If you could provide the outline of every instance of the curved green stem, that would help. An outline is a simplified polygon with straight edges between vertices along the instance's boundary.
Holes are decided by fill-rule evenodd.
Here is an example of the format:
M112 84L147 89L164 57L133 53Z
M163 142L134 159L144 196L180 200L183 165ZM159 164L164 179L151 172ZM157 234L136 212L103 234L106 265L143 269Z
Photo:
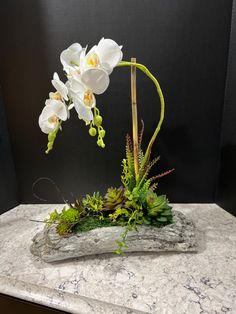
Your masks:
M149 160L153 144L161 128L164 118L165 105L164 98L159 82L157 80L147 68L143 65L139 63L134 63L126 61L121 61L117 66L117 67L134 66L136 67L146 74L153 82L155 84L160 101L160 116L159 121L155 130L150 140L144 156L142 165L141 166L145 165Z

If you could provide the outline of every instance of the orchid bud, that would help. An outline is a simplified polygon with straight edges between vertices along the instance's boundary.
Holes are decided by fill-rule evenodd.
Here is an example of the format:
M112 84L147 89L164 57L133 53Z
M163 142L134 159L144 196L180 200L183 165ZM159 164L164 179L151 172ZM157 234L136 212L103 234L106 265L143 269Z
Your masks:
M97 141L97 145L103 148L105 148L105 145L102 138L99 138Z
M102 139L98 139L97 141L97 145L101 147L102 143L103 143Z
M53 142L55 140L56 136L55 132L52 132L48 134L48 140L49 142Z
M89 132L90 136L94 136L92 137L96 136L97 132L95 128L93 127L92 126L89 130Z
M105 136L105 130L103 129L99 131L99 136L102 138L106 137Z
M96 115L98 116L95 116L94 120L94 124L98 127L99 126L102 124L102 117L100 115Z

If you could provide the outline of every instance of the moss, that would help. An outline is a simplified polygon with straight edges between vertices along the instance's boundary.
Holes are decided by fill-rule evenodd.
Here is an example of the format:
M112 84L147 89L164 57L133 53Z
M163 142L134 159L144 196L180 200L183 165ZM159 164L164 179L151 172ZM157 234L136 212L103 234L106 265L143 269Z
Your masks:
M98 228L108 227L115 226L125 226L124 221L121 219L117 221L112 221L108 218L105 218L101 220L98 216L88 216L74 226L73 232L77 233L86 232ZM150 217L144 217L144 223L141 225L149 225L157 227L161 227L162 226L173 222L174 221L170 221L167 223L166 221L161 223L158 221L150 219Z
M89 231L93 229L99 228L106 227L114 226L115 224L110 221L110 219L105 218L101 220L99 217L95 216L89 216L85 218L74 227L74 232L76 232L76 233Z

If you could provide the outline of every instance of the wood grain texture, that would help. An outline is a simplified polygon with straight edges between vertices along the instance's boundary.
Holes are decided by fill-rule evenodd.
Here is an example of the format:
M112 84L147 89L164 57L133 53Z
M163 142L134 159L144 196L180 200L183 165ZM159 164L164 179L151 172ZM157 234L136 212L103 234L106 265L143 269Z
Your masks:
M110 253L117 249L117 245L116 240L120 240L122 234L126 229L122 227L111 227L99 228L86 232L74 234L67 236L60 236L56 231L56 227L54 226L49 227L46 226L43 231L34 236L32 245L31 246L31 253L39 257L46 262L56 262L75 258L85 256ZM174 223L160 228L149 226L138 226L136 230L130 231L127 236L126 242L128 247L123 250L125 252L187 252L197 252L197 241L195 231L195 226L192 221L180 212L174 210Z

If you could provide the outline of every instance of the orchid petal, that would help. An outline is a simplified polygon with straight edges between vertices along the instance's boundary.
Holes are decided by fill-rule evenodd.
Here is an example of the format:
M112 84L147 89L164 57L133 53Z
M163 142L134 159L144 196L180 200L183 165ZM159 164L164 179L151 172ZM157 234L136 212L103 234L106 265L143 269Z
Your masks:
M78 96L82 99L83 99L85 91L86 91L86 87L84 85L81 81L75 79L71 79L70 82L70 93L72 97L76 97Z
M84 49L83 47L80 55L80 63L81 63L86 55L88 46L87 45Z
M121 47L114 41L110 39L106 39L102 38L98 44L97 49L97 53L98 53L101 64L108 68L112 69L122 60L123 54L121 50Z
M86 55L86 51L87 47L86 48L81 54L80 60L80 64L81 72L85 71L86 69L91 68L98 67L99 65L99 59L97 55L97 47L96 45L92 47ZM94 65L89 63L89 59L92 55L96 55L98 60L98 63Z
M55 113L51 105L48 105L44 107L42 111L41 116L42 120L46 120L50 117L54 115Z
M59 76L57 72L54 72L53 77L54 80L60 80Z
M101 69L91 68L92 69L88 69L82 73L81 77L81 81L88 87L96 94L102 94L106 90L109 85L110 79L109 81L109 77L106 71Z
M68 106L68 110L70 110L74 108L74 103L73 103Z
M50 123L46 120L42 120L42 118L43 117L39 116L39 121L38 119L39 126L42 132L46 134L48 134L54 131L55 131L55 130L57 126L54 125L53 128L51 123Z
M47 106L51 104L51 100L53 99L46 99L45 104Z
M80 61L80 55L82 51L82 47L80 44L76 43L74 43L61 53L60 58L60 60L64 68L64 70L68 73L74 65L79 65Z
M81 79L81 77L80 68L76 67L72 70L71 70L68 76L68 78L69 80L74 79L80 81Z
M54 113L53 109L49 106L45 106L42 111L42 112L39 117L39 120L38 120L40 128L41 128L42 132L48 134L52 132L57 128L58 124L59 123L50 123L48 119L52 116L54 115Z
M87 124L89 124L93 119L93 114L91 109L87 107L85 107L82 101L78 98L74 101L75 110L77 111L79 118L79 119L83 119L86 123Z
M71 84L69 80L67 80L65 84L68 90L68 97L71 97L72 96L70 90L70 88ZM49 96L50 98L50 93Z
M56 116L60 119L64 121L68 118L68 115L67 108L63 102L56 100L52 100L50 105L47 107L50 107L53 111Z
M53 99L54 93L55 92L50 92L49 94L49 98L52 99ZM46 101L45 104L47 101L46 99Z
M53 76L52 84L62 97L63 98L67 101L68 99L67 94L68 96L68 89L66 85L60 80L58 74L55 72Z

